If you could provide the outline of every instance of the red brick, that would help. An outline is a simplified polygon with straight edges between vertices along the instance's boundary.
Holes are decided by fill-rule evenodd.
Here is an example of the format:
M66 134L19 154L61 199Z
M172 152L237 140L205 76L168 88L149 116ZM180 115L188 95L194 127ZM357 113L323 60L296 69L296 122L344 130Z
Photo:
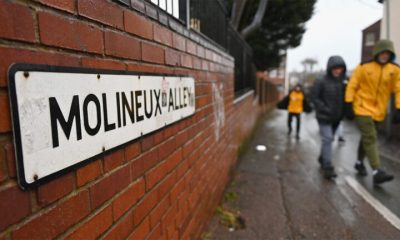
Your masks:
M124 21L125 31L132 33L139 36L143 38L150 39L150 41L153 37L153 26L152 22L148 20L144 17L130 11L124 11Z
M186 49L187 47L186 51L191 54L196 55L197 55L197 50L196 45L193 41L189 40L186 40Z
M78 58L63 54L46 52L42 52L12 48L8 48L0 47L0 86L7 86L7 71L12 63L21 62L27 62L32 63L56 65L67 66L79 66L80 63Z
M6 155L7 164L8 170L8 176L12 178L15 178L16 176L16 169L15 154L13 144L9 143L6 143L4 147Z
M134 228L132 214L127 214L129 215L124 216L119 222L115 223L115 225L107 234L104 238L106 240L125 239L131 234Z
M166 176L167 172L166 166L166 162L164 162L153 169L145 175L146 185L146 190L148 191L154 187L158 182Z
M169 198L168 197L164 197L164 198L159 204L150 214L150 226L152 230L160 221L163 216L166 212L170 206Z
M164 64L165 56L165 52L163 48L159 46L151 44L143 43L142 44L142 60L144 61L161 64Z
M44 204L48 204L57 200L71 192L73 189L73 185L74 177L72 173L68 173L70 174L65 175L40 186L38 189L38 199L39 203Z
M144 154L139 158L133 162L132 162L131 166L132 172L132 178L135 179L138 177L143 176L146 171L158 163L158 151L159 150L156 149L149 151Z
M186 185L186 183L185 179L181 179L173 188L170 194L171 202L172 202L176 201L181 194L184 190Z
M14 39L29 42L36 42L35 31L35 21L33 17L33 11L27 7L17 4L12 3L8 1L0 1L0 38Z
M135 142L135 143L129 145L125 147L125 157L127 161L133 160L133 159L139 155L140 155L141 151L141 146L139 142Z
M197 56L201 58L205 58L205 51L204 47L203 47L199 45L197 45Z
M119 149L119 150L113 152L109 154L104 157L104 168L105 172L107 172L112 170L121 165L125 162L124 154L124 150L123 149Z
M166 50L165 53L165 63L168 65L175 66L179 66L180 64L180 54L179 56L178 52L171 50Z
M163 239L162 236L161 228L161 224L158 224L152 231L148 237L147 240L156 240Z
M95 179L99 176L101 175L101 160L97 160L93 162L92 162L85 166L77 170L76 174L77 184L78 187L82 186L91 181Z
M159 144L164 140L164 136L162 135L164 135L163 130L161 130L157 131L157 132L153 134L154 138L154 145L158 145Z
M202 60L202 70L208 71L209 67L208 65L208 61L206 60Z
M184 37L176 33L173 33L173 47L181 51L186 51L186 41Z
M111 206L109 206L86 221L78 228L65 238L68 239L96 239L103 233L111 226L113 222L112 215L112 210Z
M137 225L143 220L145 216L147 216L154 207L158 202L158 192L155 190L145 196L142 200L137 206L133 212L133 214L134 224Z
M162 66L147 65L141 64L128 64L127 67L128 67L128 71L133 71L137 72L150 73L168 74L172 74L176 71Z
M99 28L92 26L86 24L78 21L55 15L45 12L40 12L38 15L39 22L40 36L41 42L47 45L66 48L71 49L88 52L99 53L103 53L103 33Z
M46 5L62 10L72 13L76 12L75 4L75 0L36 0Z
M202 63L200 59L196 57L192 57L193 64L193 68L201 70L199 69L202 69Z
M31 212L31 203L30 196L29 192L24 192L17 186L13 186L3 189L0 193L0 210L1 214L0 223L0 231L4 229L10 225L15 223L22 219L26 216Z
M97 58L84 58L86 57L82 58L82 66L85 67L101 69L121 70L126 70L126 65L122 62L110 60L103 59Z
M169 173L170 172L177 167L177 166L182 160L182 149L179 149L176 151L171 155L167 158L165 167L167 172Z
M169 30L163 27L158 25L154 25L153 30L154 36L154 40L168 46L172 46L172 32Z
M107 55L137 60L140 60L141 56L141 49L140 42L136 39L132 37L118 33L114 32L108 31L106 32L105 33L105 51Z
M164 159L172 153L176 148L175 143L175 139L171 139L169 140L164 142L159 148L159 159Z
M93 209L98 207L106 201L111 198L117 193L126 187L131 181L129 167L127 166L113 173L100 181L90 188L91 204Z
M154 147L154 136L152 135L148 135L144 137L143 138L141 141L141 148L142 152L144 152L153 147Z
M0 114L0 132L6 132L11 131L12 126L11 125L10 107L9 102L8 94L3 92L0 92L0 110L2 114Z
M175 172L173 172L165 178L163 180L158 187L159 195L161 197L163 197L168 194L177 181L176 180L176 176Z
M5 147L1 146L0 149L0 182L1 182L6 179L8 175L6 170L6 166L7 158ZM0 144L2 144L1 142Z
M211 50L207 49L206 48L205 55L206 59L212 61L213 61L213 52Z
M148 217L134 230L134 231L128 238L129 240L146 239L146 238L150 231L150 221Z
M145 180L141 179L139 181L135 183L131 186L123 193L116 199L114 201L112 205L113 207L114 216L114 220L118 219L119 218L130 208L137 203L138 200L144 195L145 191L144 181Z
M14 231L12 235L13 239L47 239L54 238L58 235L63 232L68 228L82 219L89 214L90 210L89 203L89 195L87 191L82 191L76 195L47 212L42 214L39 214L34 218L19 228ZM18 206L23 206L19 204Z
M78 0L78 11L80 15L84 16L104 24L115 27L119 29L123 29L123 12L120 7L105 0L95 0L97 1L89 0Z
M191 56L186 54L182 54L181 57L181 64L183 67L192 68L193 66L192 58Z

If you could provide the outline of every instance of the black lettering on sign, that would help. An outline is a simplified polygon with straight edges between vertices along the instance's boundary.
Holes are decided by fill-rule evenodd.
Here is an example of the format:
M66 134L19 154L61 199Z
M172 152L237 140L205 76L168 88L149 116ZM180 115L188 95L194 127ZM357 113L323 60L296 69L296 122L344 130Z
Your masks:
M169 98L168 112L170 112L171 106L173 111L174 109L174 102L172 89L170 89Z
M118 128L122 127L121 126L121 117L120 102L120 95L118 91L116 94L117 113L117 118Z
M155 115L153 116L157 116L157 112L159 111L160 115L162 114L161 109L160 100L160 96L161 92L162 91L158 90L158 95L156 90L153 90L155 97L156 102Z
M135 122L134 115L134 106L133 91L131 91L131 102L129 106L129 104L126 96L124 92L121 93L122 97L122 110L123 126L126 126L126 111L128 111L129 116L132 124L133 123Z
M186 92L187 94L187 89L185 86L183 89L183 102L184 102L183 106L186 107L187 107L186 98L187 100L187 96Z
M142 94L142 91L138 90L136 91L135 92L135 96L136 110L136 114L137 122L143 121L144 120L144 116L143 115L139 115L139 110L142 106L142 104L143 103L139 102L139 98Z
M153 95L151 90L149 91L150 93L150 103L148 103L146 93L148 91L144 91L144 103L145 115L147 119L151 118L151 117L153 113ZM150 104L150 111L148 111L148 106L149 108L148 104L149 106Z
M59 123L67 139L69 140L71 132L74 119L76 119L76 130L77 140L82 139L81 127L80 114L79 99L78 95L74 95L72 101L71 106L69 111L68 120L66 121L62 113L57 101L55 97L50 97L49 100L50 114L51 124L52 136L53 148L58 147L59 145L59 140L57 122Z
M89 94L85 99L83 103L83 109L84 125L85 129L88 134L92 136L96 135L99 131L101 126L101 114L100 103L97 97L93 94ZM95 105L97 118L96 121L97 121L95 127L92 128L89 123L88 107L90 102L93 102Z
M103 108L104 128L105 132L112 130L114 130L116 128L116 124L115 123L111 123L111 125L108 121L108 117L107 100L106 95L104 92L102 95Z

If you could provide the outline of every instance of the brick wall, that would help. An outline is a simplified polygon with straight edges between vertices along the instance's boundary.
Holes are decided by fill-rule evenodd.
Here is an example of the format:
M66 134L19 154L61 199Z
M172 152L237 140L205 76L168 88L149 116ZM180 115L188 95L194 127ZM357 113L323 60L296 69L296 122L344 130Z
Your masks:
M124 6L108 0L0 0L0 239L46 239L50 238L83 239L101 238L108 239L196 239L212 215L236 162L238 146L251 131L257 118L259 110L255 104L254 94L250 93L235 101L233 88L234 64L231 57L210 42L171 19L149 4L136 0L132 0L132 7ZM192 116L116 149L107 155L33 189L22 191L17 184L7 83L7 71L11 64L18 62L143 72L188 75L195 78L196 88L196 113ZM216 92L221 93L223 101L217 102Z

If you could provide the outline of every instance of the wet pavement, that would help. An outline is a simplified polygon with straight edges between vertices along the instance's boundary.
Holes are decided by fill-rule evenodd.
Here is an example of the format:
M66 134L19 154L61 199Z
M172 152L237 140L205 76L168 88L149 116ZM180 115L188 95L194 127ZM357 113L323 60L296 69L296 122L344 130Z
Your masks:
M373 187L370 167L368 176L364 178L358 177L353 169L359 137L358 131L352 122L344 122L344 133L346 141L343 145L336 140L333 148L334 158L333 163L339 176L333 181L324 179L317 160L320 151L319 144L318 125L313 115L302 115L301 139L298 141L292 136L287 135L286 119L287 113L283 111L274 111L266 117L250 143L248 150L241 158L236 175L227 191L237 193L237 198L223 204L223 208L238 211L240 215L245 221L246 228L233 231L219 223L219 216L215 216L204 235L203 239L223 240L228 239L373 239L400 239L400 231L395 227L397 218L400 214L400 164L392 159L382 158L383 166L396 176L395 180L380 187ZM378 201L388 209L389 215L383 215L377 210L379 203L370 204L365 196L359 193L358 189L365 190L373 197L371 201ZM266 145L267 151L256 151L256 145ZM393 226L388 220L391 213L395 218Z

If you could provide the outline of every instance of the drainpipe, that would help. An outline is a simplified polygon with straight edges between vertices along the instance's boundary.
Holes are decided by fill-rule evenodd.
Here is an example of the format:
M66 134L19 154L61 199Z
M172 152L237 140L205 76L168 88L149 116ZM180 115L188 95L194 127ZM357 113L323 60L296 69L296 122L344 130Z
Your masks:
M390 98L387 110L387 117L385 125L385 130L386 136L388 139L390 138L392 134L391 135L392 126L391 122L392 116L393 100L393 96L390 97L392 98ZM389 0L385 0L384 2L386 5L385 11L386 19L386 39L390 40L390 2Z

